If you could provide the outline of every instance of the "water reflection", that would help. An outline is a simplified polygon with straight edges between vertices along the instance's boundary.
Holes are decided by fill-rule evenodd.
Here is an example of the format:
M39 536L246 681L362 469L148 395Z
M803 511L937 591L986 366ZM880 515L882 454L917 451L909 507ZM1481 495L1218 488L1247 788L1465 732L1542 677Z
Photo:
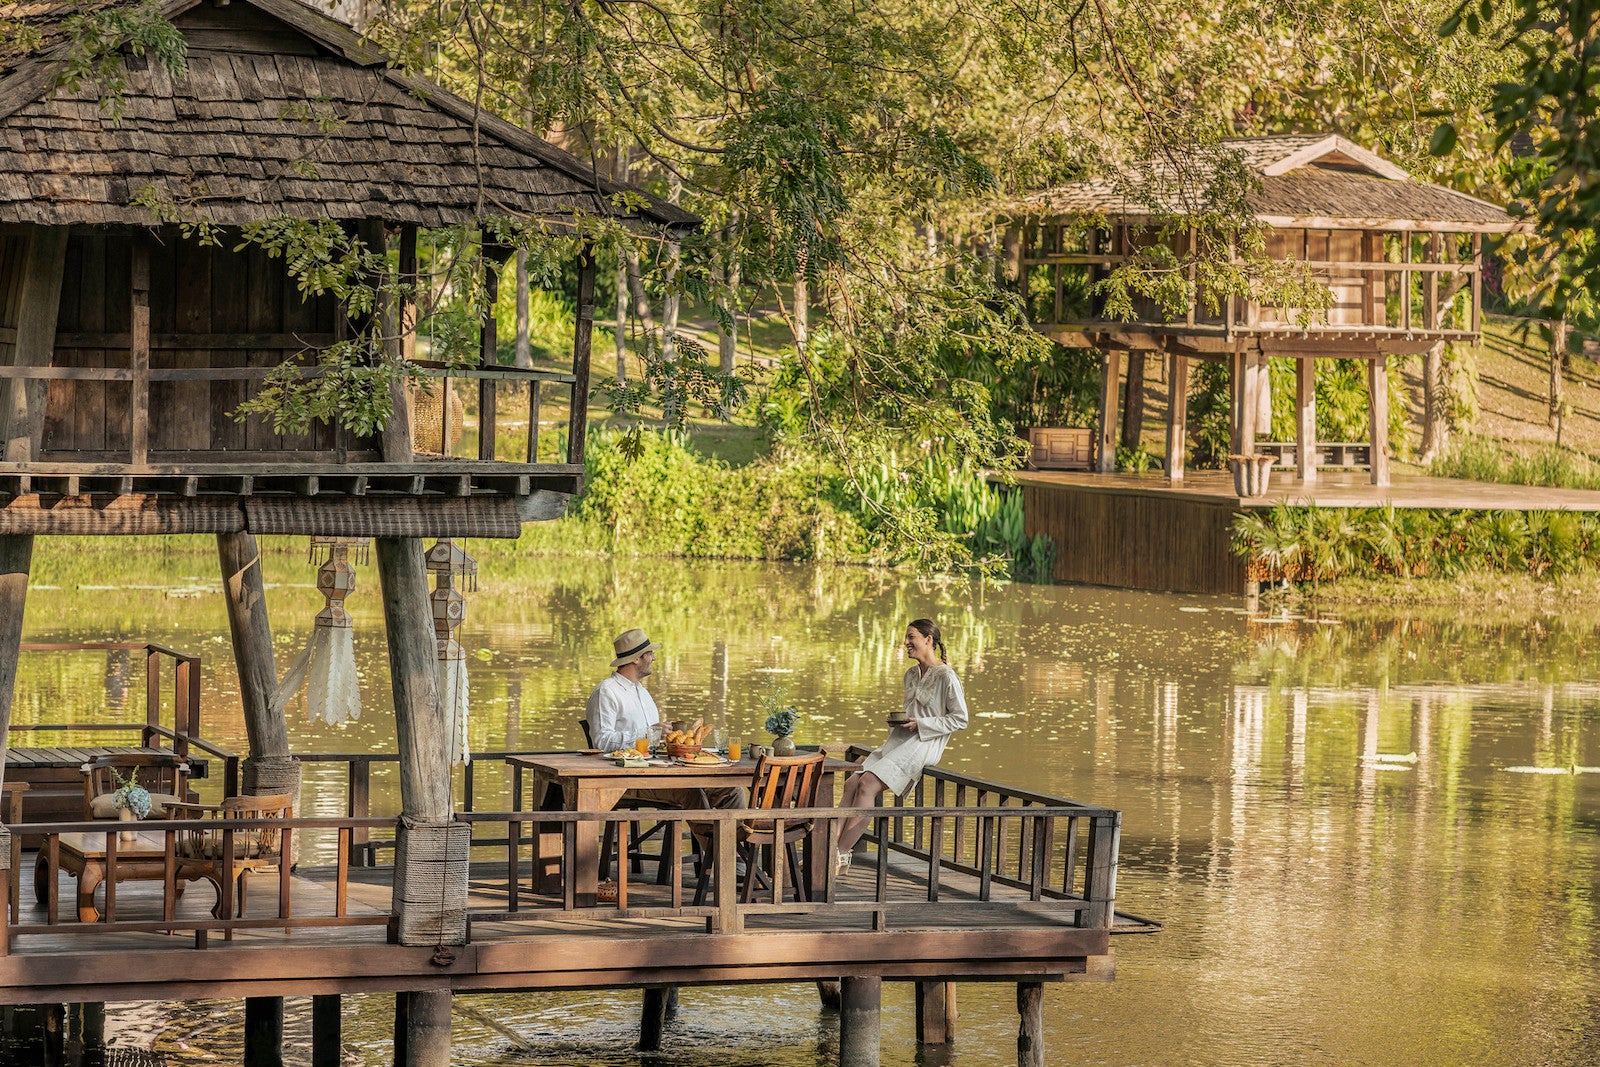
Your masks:
M1230 600L1071 588L1012 587L962 592L859 569L536 557L498 544L474 543L482 570L460 639L472 657L472 748L576 746L583 696L606 671L614 633L641 624L665 644L653 686L667 716L709 715L745 737L760 734L762 688L776 678L802 712L801 741L877 740L905 663L898 643L908 618L937 617L974 713L945 758L956 769L1124 810L1119 903L1168 923L1162 936L1118 939L1118 982L1102 986L1052 986L1045 997L1049 1063L1581 1064L1598 1061L1595 890L1600 784L1600 731L1592 656L1600 618L1347 613L1338 619L1250 619ZM221 599L201 575L214 571L209 543L198 540L149 559L63 559L58 541L35 550L60 587L30 595L29 640L149 639L204 653L206 733L242 750L244 739ZM658 1062L685 1066L828 1063L836 1024L807 985L689 990ZM471 998L472 1005L518 1039L462 1015L455 1020L459 1064L636 1064L638 994L565 993ZM238 1062L233 1006L113 1008L106 1023L114 1041L155 1050L168 1063ZM392 727L378 597L353 602L366 717L341 728L294 719L294 744L302 751L392 751ZM57 718L65 707L99 719L114 704L105 660L26 659L19 680L17 721ZM958 1067L1014 1063L1015 1004L1007 987L962 986L958 1042L945 1059ZM299 545L268 546L269 593L281 649L299 648L320 605ZM350 997L346 1023L348 1064L387 1063L390 998ZM916 1064L909 988L885 986L885 1064ZM337 766L307 767L309 810L332 815L344 802ZM499 768L479 766L480 811L507 795ZM372 784L377 803L394 803L395 776L380 767ZM309 1006L291 1001L291 1035L308 1032ZM142 718L142 680L135 687L122 714Z

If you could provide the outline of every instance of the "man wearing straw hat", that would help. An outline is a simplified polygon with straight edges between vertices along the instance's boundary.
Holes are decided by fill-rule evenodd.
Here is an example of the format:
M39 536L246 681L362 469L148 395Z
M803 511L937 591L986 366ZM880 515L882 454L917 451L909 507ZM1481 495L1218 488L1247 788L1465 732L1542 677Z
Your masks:
M596 686L587 701L586 716L592 745L604 752L632 747L637 738L648 736L660 719L659 711L643 680L652 673L658 644L650 640L642 629L631 627L614 640L615 657L610 665L614 672ZM632 795L684 808L743 808L747 803L745 791L741 788L707 790L687 789L633 790Z

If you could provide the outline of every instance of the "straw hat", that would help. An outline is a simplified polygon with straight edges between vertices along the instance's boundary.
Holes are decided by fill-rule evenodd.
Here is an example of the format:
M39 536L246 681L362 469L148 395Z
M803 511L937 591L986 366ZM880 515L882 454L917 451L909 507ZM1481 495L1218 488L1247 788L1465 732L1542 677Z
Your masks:
M614 646L616 657L609 666L614 669L633 662L646 653L658 649L660 646L650 640L642 629L634 628L624 632L615 639Z

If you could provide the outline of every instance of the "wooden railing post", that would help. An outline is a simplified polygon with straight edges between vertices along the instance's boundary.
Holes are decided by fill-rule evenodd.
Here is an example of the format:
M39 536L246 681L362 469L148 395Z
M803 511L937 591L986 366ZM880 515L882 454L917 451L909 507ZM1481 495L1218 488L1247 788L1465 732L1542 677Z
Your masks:
M737 848L737 824L729 819L719 819L715 825L713 840L715 851L715 901L716 909L713 932L726 934L743 932L743 917L738 907Z
M1091 816L1088 846L1089 857L1086 872L1085 896L1086 906L1078 915L1078 926L1086 928L1108 929L1112 926L1121 815L1116 812Z
M352 759L348 766L347 787L347 815L356 818L364 818L370 815L370 762L364 759ZM366 826L353 828L351 834L351 846L354 866L375 867L375 857L369 844L370 832Z

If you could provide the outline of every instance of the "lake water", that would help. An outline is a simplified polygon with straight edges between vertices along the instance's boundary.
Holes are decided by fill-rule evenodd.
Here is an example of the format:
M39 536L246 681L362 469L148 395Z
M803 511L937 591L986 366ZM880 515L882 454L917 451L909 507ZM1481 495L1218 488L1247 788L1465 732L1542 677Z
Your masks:
M1067 587L954 588L856 569L535 556L476 541L481 569L461 636L471 662L472 742L476 749L575 747L585 693L606 674L613 634L638 624L664 645L652 687L668 716L708 715L758 737L762 691L776 685L804 712L799 741L876 741L905 665L899 639L914 616L938 618L975 717L946 753L946 767L1124 811L1118 909L1163 921L1164 933L1116 938L1117 981L1045 988L1047 1059L1050 1064L1589 1064L1600 1061L1600 919L1595 898L1600 781L1596 618L1465 619L1449 614L1287 620L1253 618L1239 601ZM454 1061L460 1065L806 1065L833 1062L835 1026L809 985L687 989L661 1055L636 1054L638 994L575 993L458 997ZM153 640L204 654L205 734L241 751L246 747L210 541L174 539L169 550L125 560L82 542L39 540L27 619L28 640ZM111 1061L185 1065L241 1062L242 1013L236 1003L110 1008ZM884 1064L1014 1065L1014 987L962 984L957 1042L943 1059L917 1057L909 988L885 985ZM361 566L352 600L366 714L348 727L313 726L291 714L297 751L394 750L375 569ZM59 665L38 653L23 661L14 720L39 721L65 706L101 707L116 664ZM268 543L267 578L283 669L321 605L302 543ZM392 997L346 998L347 1064L390 1063ZM287 1026L293 1062L309 1063L309 1001L289 1000ZM340 784L308 775L330 813L343 802Z

